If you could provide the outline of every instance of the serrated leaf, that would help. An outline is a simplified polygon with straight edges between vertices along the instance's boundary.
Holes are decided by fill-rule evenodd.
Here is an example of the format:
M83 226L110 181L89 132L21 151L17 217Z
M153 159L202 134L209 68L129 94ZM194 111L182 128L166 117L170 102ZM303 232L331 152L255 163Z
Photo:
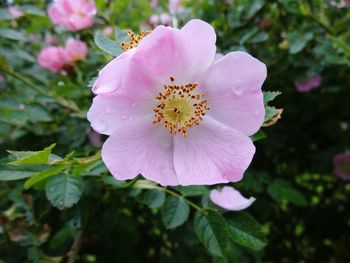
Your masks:
M190 209L189 210L189 206L187 202L184 198L180 198L172 196L168 196L170 197L167 197L161 211L162 220L164 224L167 229L172 229L177 227L183 224L188 218Z
M35 164L48 164L49 162L49 158L52 150L55 146L57 144L53 144L41 151L7 151L12 155L16 156L17 160L13 162L8 163L12 165Z
M218 212L211 210L204 211L197 211L195 215L194 222L194 229L199 239L204 245L208 251L212 254L220 257L224 257L225 251L228 244L228 233L227 224L224 218Z
M274 92L268 91L267 92L263 92L264 100L264 105L267 106L269 102L273 101L275 98L281 94L281 92L277 91L272 91Z
M81 196L82 192L82 186L80 177L71 176L64 174L59 174L50 178L46 186L46 195L51 204L61 210L71 207L78 202Z
M277 202L288 201L296 205L301 206L305 206L307 205L307 201L303 194L293 188L287 181L280 179L275 179L268 187L268 192L271 197Z
M269 120L274 116L276 115L278 111L277 110L275 107L267 106L265 108L265 112L264 121L268 121Z
M265 235L262 230L262 226L251 216L244 212L239 213L235 213L229 218L227 218L228 226L229 238L234 242L243 246L249 247L251 249L257 251L262 249L266 244L266 239Z
M150 191L146 191L144 195L142 200L144 204L151 208L158 208L163 205L166 195L164 192L157 190L148 190Z
M48 169L36 174L25 182L24 187L26 189L28 189L38 183L48 178L61 172L66 169L65 167L61 166L57 166Z
M97 46L102 50L107 53L113 56L117 56L122 53L122 49L120 47L119 43L116 41L114 41L104 35L100 32L96 32L94 36L94 41Z
M1 28L0 29L0 37L9 39L14 40L19 40L23 41L26 40L25 36L20 32L11 29Z

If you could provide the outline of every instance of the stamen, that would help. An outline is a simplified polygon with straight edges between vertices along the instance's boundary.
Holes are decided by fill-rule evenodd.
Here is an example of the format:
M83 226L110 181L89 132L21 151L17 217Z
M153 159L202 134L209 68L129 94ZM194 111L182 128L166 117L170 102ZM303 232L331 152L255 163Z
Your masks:
M129 36L130 41L122 41L120 45L120 46L124 52L128 50L138 46L139 42L146 36L152 32L150 31L142 31L141 34L136 34L130 30L126 30L126 31Z
M170 131L171 134L181 133L185 138L187 135L187 129L199 124L204 119L201 117L205 116L205 111L209 109L208 104L208 100L203 99L204 95L195 91L199 84L191 83L184 85L163 85L165 91L158 94L155 98L159 102L153 110L155 118L153 122L155 124L161 124ZM175 81L175 77L169 77L171 82Z

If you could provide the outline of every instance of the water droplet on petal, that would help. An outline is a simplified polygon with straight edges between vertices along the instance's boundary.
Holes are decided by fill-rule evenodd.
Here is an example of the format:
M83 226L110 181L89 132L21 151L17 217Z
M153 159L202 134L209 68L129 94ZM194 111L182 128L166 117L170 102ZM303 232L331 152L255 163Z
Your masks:
M238 86L237 87L233 87L232 90L234 94L238 96L242 95L243 91L243 88Z
M107 129L106 125L102 124L98 124L94 126L94 129L98 132L103 132Z
M123 120L126 120L127 117L124 115L120 118Z
M107 114L110 114L111 113L111 109L109 108L105 108L104 112Z

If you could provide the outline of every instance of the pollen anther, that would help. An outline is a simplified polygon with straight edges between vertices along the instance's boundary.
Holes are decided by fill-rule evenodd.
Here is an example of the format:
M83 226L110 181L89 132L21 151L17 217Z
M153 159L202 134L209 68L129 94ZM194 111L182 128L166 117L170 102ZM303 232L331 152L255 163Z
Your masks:
M130 40L128 41L122 41L120 45L121 48L124 52L128 50L138 46L139 42L146 36L152 32L150 31L143 31L139 34L135 34L134 32L130 30L126 30L126 31L128 35Z
M185 138L187 135L187 129L199 124L204 119L201 117L205 116L205 111L209 109L208 104L208 100L203 99L204 95L195 91L199 85L195 83L191 83L184 85L163 85L165 92L161 92L154 98L159 102L154 109L154 114L155 118L153 121L154 124L161 124L165 128L169 129L170 133L173 134L181 133ZM171 82L175 81L175 77L170 77Z

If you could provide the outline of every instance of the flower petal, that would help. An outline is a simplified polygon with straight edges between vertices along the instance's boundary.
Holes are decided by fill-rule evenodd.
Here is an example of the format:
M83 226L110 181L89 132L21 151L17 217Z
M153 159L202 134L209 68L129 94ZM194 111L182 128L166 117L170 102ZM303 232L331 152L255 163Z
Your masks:
M141 174L146 178L164 185L178 185L178 181L175 172L173 162L173 138L167 130L152 124L150 117L145 119L132 121L122 126L111 135L104 144L102 150L102 159L114 177L119 180L124 180L133 178L139 174Z
M220 191L216 189L211 190L210 194L210 198L212 202L221 207L227 210L236 211L244 210L245 209L249 207L256 199L252 197L248 199L241 195L241 193L237 190L230 186L224 186Z
M215 43L216 39L215 33L212 27L208 24L202 21L196 20L192 20L186 24L182 30L169 27L161 26L156 27L148 36L144 37L138 46L135 53L134 58L141 67L148 70L148 74L156 78L161 85L170 83L170 77L174 77L177 84L186 84L192 82L198 81L202 75L209 67L213 61L216 49Z
M188 134L186 138L180 135L176 136L174 140L174 163L177 176L181 185L208 185L220 183L235 182L241 180L244 172L250 164L256 149L249 137L234 129L220 123L208 117L206 117L202 123L188 130Z
M232 52L216 62L209 70L200 86L209 102L210 110L206 113L213 118L244 133L249 136L255 133L261 126L264 120L264 113L263 96L261 88L267 74L265 65L250 55L244 52Z
M110 135L121 126L125 125L129 122L134 119L143 118L147 115L153 116L152 105L153 107L152 101L143 101L140 96L132 96L132 94L100 94L94 98L93 103L89 110L87 114L87 118L90 122L93 129L98 132L102 134Z

